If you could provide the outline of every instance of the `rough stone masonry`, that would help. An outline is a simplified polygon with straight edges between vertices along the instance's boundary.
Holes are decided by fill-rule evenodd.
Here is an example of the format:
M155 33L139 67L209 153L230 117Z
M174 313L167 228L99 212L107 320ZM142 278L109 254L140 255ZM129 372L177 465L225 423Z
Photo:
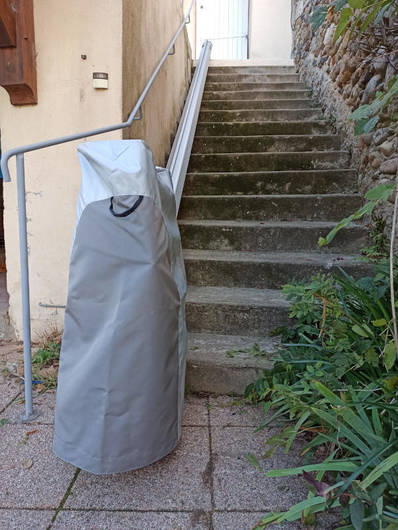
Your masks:
M362 193L380 183L392 182L397 178L398 168L398 97L385 109L376 128L371 133L354 137L353 124L346 120L351 112L361 105L371 102L378 91L386 90L389 80L398 74L398 16L386 13L380 23L371 25L359 38L350 36L349 30L335 42L334 35L339 15L329 11L326 21L320 28L314 29L310 21L311 14L317 6L329 4L324 0L293 0L294 57L302 81L312 88L314 95L323 107L327 118L331 120L342 137L344 147L352 152L353 162L359 173L359 186ZM386 229L391 225L392 204L394 199L390 197L390 202L379 207L376 213L387 222Z

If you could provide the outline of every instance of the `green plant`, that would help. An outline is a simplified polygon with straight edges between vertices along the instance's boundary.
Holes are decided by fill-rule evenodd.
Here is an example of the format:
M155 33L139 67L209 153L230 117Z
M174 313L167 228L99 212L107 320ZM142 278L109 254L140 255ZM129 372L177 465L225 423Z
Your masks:
M388 199L396 189L396 183L392 183L390 184L381 184L373 188L366 193L365 198L367 201L364 205L355 212L346 218L342 219L325 237L320 237L318 241L319 248L331 243L339 231L351 223L360 219L366 215L371 215L378 204Z
M371 24L380 24L387 13L394 14L398 13L398 4L397 0L335 0L327 5L322 4L315 9L311 17L311 23L316 30L325 22L329 14L339 13L339 17L334 36L335 42L349 30L349 38L359 39L363 33L367 30ZM349 120L354 122L354 134L358 135L372 131L379 121L381 112L388 107L391 102L398 94L398 74L389 81L386 92L378 91L375 98L370 104L364 104L359 107L350 115Z
M51 340L40 347L32 359L33 369L33 377L44 391L51 388L55 388L57 383L57 379L59 360L61 345L60 337L51 337Z
M370 246L362 248L361 251L362 255L366 257L369 261L372 260L379 260L388 258L388 240L385 234L386 222L383 216L376 215L374 211L372 213L369 231L369 237L372 243Z
M249 354L255 357L264 357L268 355L266 350L261 350L260 345L259 347L258 343L254 343L252 347L248 348L236 349L227 351L226 354L228 357L232 358L241 353L244 353Z
M258 528L263 528L274 522L293 521L301 518L311 521L317 512L339 508L345 520L352 522L343 527L366 530L393 528L398 522L398 412L396 404L398 395L398 373L393 336L388 263L378 263L373 275L356 280L342 271L337 277L318 275L308 283L293 283L283 288L291 303L291 316L297 320L293 328L283 330L282 339L284 343L272 373L266 374L246 388L246 398L252 401L262 401L268 416L261 429L272 422L281 424L280 432L268 440L269 448L264 457L269 456L277 447L283 446L287 452L298 436L311 434L312 438L303 451L308 461L304 467L287 470L272 470L267 476L286 476L301 473L312 489L306 499L286 512L269 514L259 523ZM311 463L322 446L330 454L321 462ZM262 467L251 454L250 459L257 468Z
M354 134L359 135L371 132L379 121L381 112L387 107L398 93L398 76L394 76L388 83L388 88L386 92L378 91L375 98L370 104L360 105L349 117L349 121L354 122Z
M292 521L301 518L305 508L307 515L335 508L343 509L343 517L351 521L351 525L343 528L368 529L394 528L390 524L398 525L398 438L396 428L398 416L391 392L388 390L389 400L379 394L375 383L356 391L352 387L340 396L315 379L311 378L302 383L302 392L295 396L296 424L285 429L285 444L288 448L303 426L317 433L303 452L308 453L321 445L327 444L330 448L330 454L322 463L308 464L297 468L276 470L265 473L269 477L288 476L302 474L304 478L312 487L307 499L283 513L272 513L262 520L257 528L262 528L274 522ZM288 387L282 385L278 388L278 394L286 397L289 402L291 392ZM390 404L386 420L382 414ZM314 404L313 392L318 398ZM316 472L315 478L310 472Z
M318 29L325 21L329 13L340 13L339 18L334 37L335 41L349 29L351 28L351 36L356 30L360 35L368 28L371 23L379 23L388 10L392 9L395 14L398 10L398 5L397 0L334 0L327 5L323 4L317 7L312 14L310 21L315 29Z
M42 368L53 363L51 362L59 359L60 347L60 343L52 341L48 343L42 347L38 349L32 361L33 364L38 365L38 368Z

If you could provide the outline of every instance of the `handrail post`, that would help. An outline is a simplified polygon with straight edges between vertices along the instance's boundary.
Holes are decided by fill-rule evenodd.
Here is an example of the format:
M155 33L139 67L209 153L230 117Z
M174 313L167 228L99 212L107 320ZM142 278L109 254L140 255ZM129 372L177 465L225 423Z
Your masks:
M24 349L24 376L25 398L25 413L22 418L22 421L31 421L38 415L33 412L32 387L32 373L31 340L30 307L29 280L28 257L27 228L26 205L25 178L25 174L24 153L16 154L17 186L19 233L20 255L21 280L22 300L23 339Z

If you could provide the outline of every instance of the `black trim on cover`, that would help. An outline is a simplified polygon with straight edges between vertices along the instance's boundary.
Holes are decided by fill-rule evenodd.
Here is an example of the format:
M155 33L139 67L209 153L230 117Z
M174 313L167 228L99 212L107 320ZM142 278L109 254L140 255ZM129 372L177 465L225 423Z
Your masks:
M116 213L113 208L113 201L114 197L110 197L110 204L109 209L114 217L126 217L135 211L141 203L144 197L140 195L132 207L125 211L121 213Z

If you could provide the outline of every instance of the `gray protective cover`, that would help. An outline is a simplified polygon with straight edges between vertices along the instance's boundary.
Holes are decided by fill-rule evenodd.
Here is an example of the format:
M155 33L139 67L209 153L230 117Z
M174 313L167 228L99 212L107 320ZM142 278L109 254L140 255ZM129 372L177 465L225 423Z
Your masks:
M70 260L69 285L59 371L55 418L54 452L62 459L94 474L107 474L140 468L160 459L174 449L180 437L185 375L186 341L184 306L186 283L174 196L169 172L155 167L151 151L142 140L122 140L84 143L78 147L82 176L76 225ZM142 200L134 211L126 216L117 217L110 211L111 197L114 212L119 215L132 208L141 195Z

